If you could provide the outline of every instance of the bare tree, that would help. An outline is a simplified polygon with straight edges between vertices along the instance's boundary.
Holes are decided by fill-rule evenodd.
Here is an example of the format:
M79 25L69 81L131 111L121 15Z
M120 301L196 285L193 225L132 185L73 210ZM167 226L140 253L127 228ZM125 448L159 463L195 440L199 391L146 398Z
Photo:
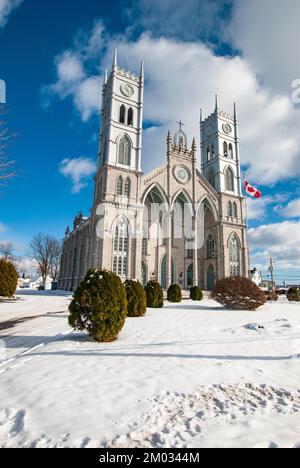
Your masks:
M52 259L51 263L50 272L51 278L52 276L53 281L57 281L58 279L59 274L61 257L62 249L62 244L59 240L55 239L53 239Z
M12 243L8 242L9 243L0 243L0 255L3 260L8 261L13 261L14 259L14 249Z
M56 279L58 275L61 244L57 239L48 235L43 234L39 234L34 237L30 244L31 255L33 259L35 259L38 265L39 271L42 277L43 286L45 287L47 278L49 274L54 274Z
M10 134L8 130L6 121L3 118L7 111L6 105L0 103L0 181L8 179L14 177L16 173L13 168L14 166L14 161L9 161L7 158L7 149L14 139L16 135Z

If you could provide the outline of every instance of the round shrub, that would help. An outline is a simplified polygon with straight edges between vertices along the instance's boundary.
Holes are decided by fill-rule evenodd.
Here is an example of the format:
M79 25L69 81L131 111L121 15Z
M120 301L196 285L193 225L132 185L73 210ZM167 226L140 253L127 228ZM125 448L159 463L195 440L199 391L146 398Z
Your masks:
M190 291L190 299L192 299L194 301L202 301L203 299L203 294L202 290L198 287L194 286L196 287L192 287Z
M290 302L300 302L300 296L299 289L297 288L291 288L288 290L287 297Z
M169 288L167 294L167 298L169 302L174 303L180 303L182 300L182 294L180 286L176 284L169 286Z
M9 298L14 296L17 287L18 279L18 274L14 266L11 262L0 260L0 296Z
M69 307L70 314L69 321L70 326L77 330L87 330L90 336L97 342L110 342L116 340L124 325L127 315L127 304L126 291L119 277L115 273L97 270L89 270L86 276L75 292L71 303Z
M155 281L150 281L145 288L146 295L147 299L147 307L152 308L161 308L163 307L164 303L163 291L159 283Z
M275 302L278 301L279 297L279 295L275 292L270 291L267 295L267 300L268 302L275 301Z
M214 300L230 309L243 310L255 310L266 302L265 294L254 282L247 278L241 277L232 277L230 278L225 278L218 281L215 286L212 293L212 297Z
M125 281L125 287L127 295L128 309L128 317L140 317L145 315L147 308L147 299L145 291L142 285L138 281L130 280Z

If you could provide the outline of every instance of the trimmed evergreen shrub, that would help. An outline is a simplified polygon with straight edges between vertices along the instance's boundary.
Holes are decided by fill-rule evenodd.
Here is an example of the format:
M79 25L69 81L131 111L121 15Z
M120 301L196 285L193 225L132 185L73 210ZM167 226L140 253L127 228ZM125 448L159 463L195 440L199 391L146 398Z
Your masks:
M174 303L180 303L182 300L182 292L180 286L176 284L169 286L169 288L167 294L167 298L169 302Z
M128 309L128 317L140 317L145 315L147 308L147 300L146 293L143 287L139 281L128 280L124 283L127 295Z
M145 290L147 298L147 307L152 308L162 308L164 304L163 290L162 289L159 283L155 281L150 281L145 288Z
M0 260L0 296L9 298L14 296L17 287L18 279L18 274L13 264L10 262L4 260Z
M212 292L212 297L214 300L230 309L243 310L254 310L266 303L266 298L264 293L254 282L247 278L240 277L223 278L217 282Z
M300 302L300 296L299 289L297 288L290 288L288 291L287 297L290 302Z
M115 274L111 272L98 270L89 270L86 276L75 292L71 303L69 307L70 314L69 321L70 326L77 330L87 330L90 336L97 342L110 342L116 340L125 323L127 315L127 303L126 290L122 283L121 279Z
M272 291L268 293L267 296L267 301L269 302L274 301L278 301L279 297L279 296L276 292L272 292Z
M203 299L203 294L202 290L198 287L194 286L196 287L192 287L190 291L190 299L192 299L194 301L202 301Z

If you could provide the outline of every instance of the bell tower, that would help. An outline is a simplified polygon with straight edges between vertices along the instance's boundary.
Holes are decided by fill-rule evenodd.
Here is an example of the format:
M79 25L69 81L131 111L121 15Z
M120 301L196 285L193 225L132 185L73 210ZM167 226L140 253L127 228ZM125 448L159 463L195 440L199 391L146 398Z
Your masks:
M203 121L202 110L201 112L200 122L201 142L201 169L204 176L217 192L231 195L242 196L241 181L241 174L239 154L238 123L237 123L236 107L234 104L234 116L219 110L217 96L216 98L215 111Z
M106 73L103 86L103 92L101 116L101 123L99 153L99 168L100 170L105 164L141 173L142 126L143 118L144 78L144 65L142 61L139 76L121 68L118 66L117 51L115 52L112 70L110 76Z

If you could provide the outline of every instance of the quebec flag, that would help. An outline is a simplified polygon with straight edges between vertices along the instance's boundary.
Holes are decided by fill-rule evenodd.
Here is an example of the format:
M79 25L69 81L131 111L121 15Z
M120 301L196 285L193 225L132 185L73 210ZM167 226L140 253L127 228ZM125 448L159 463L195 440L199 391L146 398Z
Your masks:
M0 79L0 104L5 104L6 102L6 86L5 81L4 81Z

